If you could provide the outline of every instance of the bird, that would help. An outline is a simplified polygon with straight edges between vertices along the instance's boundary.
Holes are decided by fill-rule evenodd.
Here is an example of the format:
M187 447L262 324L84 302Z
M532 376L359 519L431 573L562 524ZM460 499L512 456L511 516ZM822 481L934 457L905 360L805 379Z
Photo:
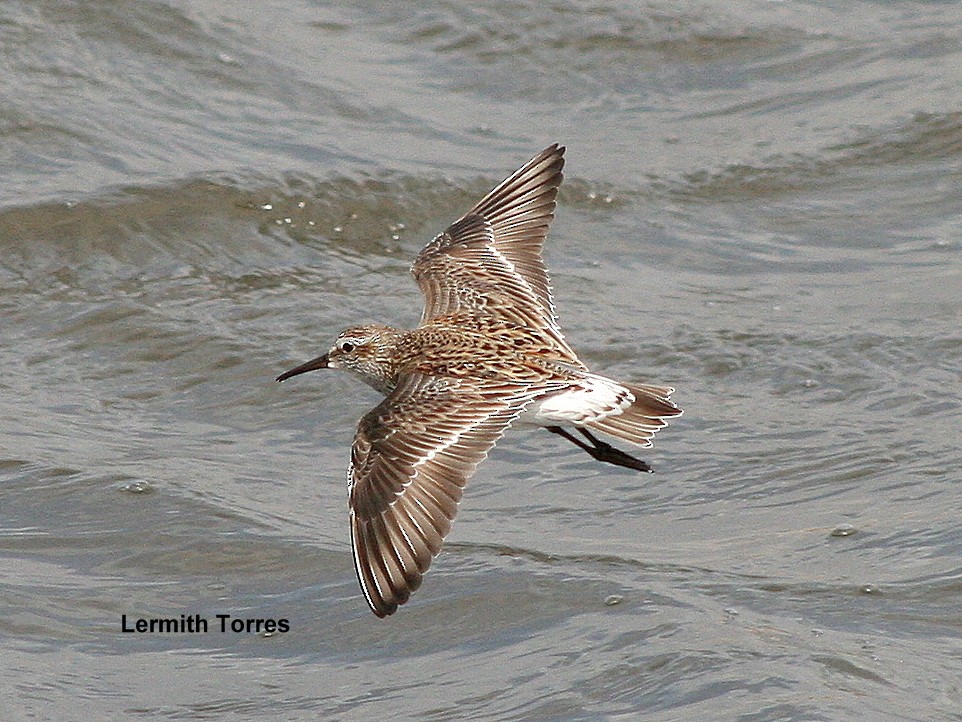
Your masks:
M683 411L670 400L673 387L617 381L591 371L564 339L558 320L542 251L563 177L565 147L553 143L528 161L420 251L410 270L425 299L420 325L408 330L380 324L357 325L341 332L327 352L277 376L278 383L316 369L340 369L350 372L385 396L383 400L359 420L352 446L348 476L351 541L356 575L367 603L377 617L392 615L415 592L449 532L468 480L513 421L541 426L570 441L599 461L649 473L649 464L596 437L595 431L647 448L652 435Z

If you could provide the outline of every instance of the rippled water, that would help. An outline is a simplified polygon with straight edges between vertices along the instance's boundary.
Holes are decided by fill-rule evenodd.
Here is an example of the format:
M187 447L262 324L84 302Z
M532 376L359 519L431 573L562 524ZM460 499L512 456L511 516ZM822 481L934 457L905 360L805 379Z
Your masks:
M962 451L962 11L956 3L646 2L343 3L11 0L0 5L0 643L5 668L0 705L5 719L732 719L747 720L962 719ZM377 398L346 376L320 374L280 387L275 374L326 349L338 329L364 321L416 324L421 302L406 268L421 245L533 153L555 140L569 146L566 181L547 251L563 326L586 362L616 377L674 385L686 414L660 434L650 455L654 476L604 467L544 432L516 429L498 446L470 486L449 543L411 603L383 622L370 615L355 585L347 532L345 470L355 421ZM124 634L121 619L181 616L289 619L289 633Z

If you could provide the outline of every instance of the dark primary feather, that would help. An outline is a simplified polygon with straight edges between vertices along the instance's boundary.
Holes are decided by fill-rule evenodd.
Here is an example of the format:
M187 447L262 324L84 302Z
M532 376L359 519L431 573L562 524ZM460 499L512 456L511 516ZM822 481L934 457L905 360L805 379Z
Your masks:
M404 375L396 389L360 421L352 450L350 477L351 531L357 575L369 605L378 616L390 615L420 586L421 580L451 527L466 482L513 419L520 414L526 403L545 388L534 389L530 384L494 383L483 384L470 380L441 379L419 374Z
M549 278L542 256L543 244L555 210L558 188L563 178L564 148L555 144L542 151L483 198L476 206L434 239L420 252L411 269L425 297L422 325L436 317L463 310L493 315L529 328L533 334L542 336L574 363L581 365L574 352L564 339L556 318Z

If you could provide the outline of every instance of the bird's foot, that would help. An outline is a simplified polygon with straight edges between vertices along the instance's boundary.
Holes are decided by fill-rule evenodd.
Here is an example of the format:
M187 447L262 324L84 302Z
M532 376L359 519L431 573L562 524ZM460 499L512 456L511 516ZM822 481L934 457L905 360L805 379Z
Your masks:
M610 464L648 473L652 473L652 469L648 463L629 454L597 438L585 429L579 428L579 432L590 441L591 445L586 444L561 427L545 427L550 431L567 439L599 461Z
M607 463L647 473L652 473L653 471L649 464L645 461L637 458L605 442L601 441L594 447L587 450L595 459Z

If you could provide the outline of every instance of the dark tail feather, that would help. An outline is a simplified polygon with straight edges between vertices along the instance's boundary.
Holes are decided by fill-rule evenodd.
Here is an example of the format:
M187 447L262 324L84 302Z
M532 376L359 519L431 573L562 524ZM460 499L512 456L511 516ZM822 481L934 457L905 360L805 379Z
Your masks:
M610 416L588 424L589 428L611 435L642 447L651 447L650 437L661 428L667 425L666 419L680 415L683 411L670 401L670 395L674 390L670 387L637 384L623 384L635 398L634 402L620 414Z

